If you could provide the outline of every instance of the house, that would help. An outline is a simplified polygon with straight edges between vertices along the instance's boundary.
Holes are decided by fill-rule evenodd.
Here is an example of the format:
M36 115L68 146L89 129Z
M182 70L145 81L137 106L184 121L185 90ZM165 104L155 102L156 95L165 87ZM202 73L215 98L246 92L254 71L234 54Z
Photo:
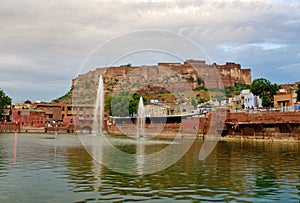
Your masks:
M24 125L24 127L28 126L29 127L44 127L45 125L46 120L45 119L45 112L40 110L27 109L19 108L13 108L12 111L12 122L19 124L22 128Z
M79 120L92 120L94 116L94 105L90 104L64 104L54 101L50 102L52 103L38 102L40 103L34 103L33 106L34 109L41 110L45 112L45 116L47 121L63 121L65 116L66 117L70 117L75 116L73 117L78 117Z
M300 85L300 82L297 82L293 84L284 84L280 85L281 89L284 89L285 91L284 95L285 94L291 94L292 98L292 104L296 104L297 102L297 94L296 92L298 88L298 85ZM284 93L280 93L280 92L278 93L282 95ZM275 107L275 102L274 105Z
M229 102L231 109L236 110L240 110L244 109L245 110L250 109L254 109L261 108L262 106L262 99L258 98L260 97L255 95L248 89L246 90L242 90L239 95L235 96L236 97L229 98Z
M244 109L252 109L261 108L262 106L262 99L258 98L260 97L255 95L249 90L244 90Z
M278 93L279 94L274 95L274 107L277 108L282 108L283 110L294 105L293 98L293 93L288 93L286 89L280 89Z

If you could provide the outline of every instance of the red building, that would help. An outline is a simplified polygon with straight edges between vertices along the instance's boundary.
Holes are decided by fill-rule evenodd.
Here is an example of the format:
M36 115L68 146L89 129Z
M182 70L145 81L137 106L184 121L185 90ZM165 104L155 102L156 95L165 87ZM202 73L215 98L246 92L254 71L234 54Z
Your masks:
M12 110L12 122L17 123L22 127L37 127L37 128L46 126L45 125L45 120L46 122L45 116L45 112L40 110L23 109L19 109L15 108L13 109Z

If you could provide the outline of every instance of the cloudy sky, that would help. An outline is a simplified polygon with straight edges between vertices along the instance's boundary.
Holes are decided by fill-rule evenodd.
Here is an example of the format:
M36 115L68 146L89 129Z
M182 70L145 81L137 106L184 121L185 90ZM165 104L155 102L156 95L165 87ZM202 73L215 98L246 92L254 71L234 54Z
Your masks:
M188 39L202 48L212 61L221 64L229 61L240 63L243 67L252 69L252 78L264 77L276 83L292 83L300 80L300 0L269 0L257 1L247 0L242 1L234 0L182 0L178 1L166 0L117 1L91 0L80 1L58 0L2 0L0 8L0 87L16 102L28 99L33 100L50 101L63 95L70 89L71 79L84 72L81 68L99 46L104 51L103 44L109 46L110 51L119 50L121 46L117 39L121 36L131 32L153 29L174 33L184 39ZM150 64L149 57L151 53L140 54L136 62L132 57L127 60L134 65ZM202 59L202 55L196 56L193 50L186 48L184 58ZM141 32L138 37L151 38L151 32ZM97 66L105 66L108 62L98 57ZM168 43L176 45L177 41L165 40L165 47ZM143 40L131 42L135 45ZM147 50L147 42L143 48ZM121 62L126 64L126 59Z

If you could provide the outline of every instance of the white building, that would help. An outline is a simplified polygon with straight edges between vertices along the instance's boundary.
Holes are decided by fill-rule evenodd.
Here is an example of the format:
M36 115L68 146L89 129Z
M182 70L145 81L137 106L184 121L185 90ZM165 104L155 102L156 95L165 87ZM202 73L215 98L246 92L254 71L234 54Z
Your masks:
M229 98L229 102L231 105L231 109L237 110L246 109L244 110L250 109L254 109L261 108L262 106L262 99L259 98L259 96L255 96L251 91L247 89L248 90L242 90L239 95L235 96L236 97Z
M258 98L260 97L255 95L249 90L242 90L240 94L242 95L244 102L243 101L244 107L244 109L252 109L261 108L262 106L262 99Z

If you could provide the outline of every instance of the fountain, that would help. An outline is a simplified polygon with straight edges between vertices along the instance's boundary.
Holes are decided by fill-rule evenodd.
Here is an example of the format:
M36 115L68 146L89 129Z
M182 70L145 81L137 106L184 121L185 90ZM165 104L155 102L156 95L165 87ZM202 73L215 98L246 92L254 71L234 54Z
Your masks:
M143 138L145 133L144 134L145 120L145 111L144 106L143 99L141 96L139 102L138 106L138 110L137 125L137 133L138 137Z
M97 94L95 105L93 123L93 130L96 130L96 135L103 135L103 129L104 111L104 87L102 75L100 75L99 80ZM98 121L98 117L99 119L99 124ZM98 116L99 114L99 118Z

